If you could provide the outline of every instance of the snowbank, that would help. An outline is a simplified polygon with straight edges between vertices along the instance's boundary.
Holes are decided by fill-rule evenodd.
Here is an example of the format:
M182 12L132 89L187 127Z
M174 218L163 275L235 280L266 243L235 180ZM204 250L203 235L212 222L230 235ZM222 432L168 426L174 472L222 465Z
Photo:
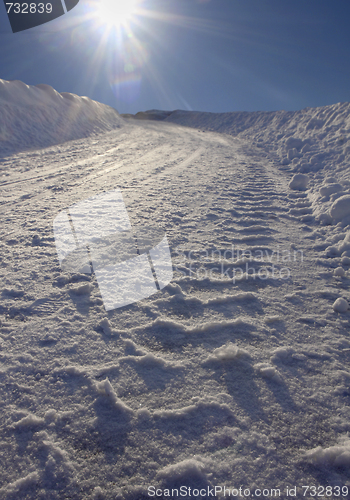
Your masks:
M289 189L305 191L312 204L312 212L305 217L310 220L314 219L322 225L335 225L339 223L345 226L350 224L350 177L349 173L350 151L350 103L340 103L317 108L308 108L298 111L210 113L174 110L164 121L205 131L212 131L236 136L243 139L250 145L257 148L257 153L271 161L275 168L285 170L291 174ZM152 113L144 113L151 118L156 114L153 109Z
M121 126L123 122L116 110L106 105L97 102L85 97L80 97L70 93L59 93L48 85L29 86L20 81L10 81L0 80L0 155L5 156L18 151L41 148L71 140L81 139L90 135L108 131Z
M350 150L350 103L340 103L316 108L308 108L293 112L284 111L266 112L241 112L215 113L177 110L172 112L152 110L126 116L140 120L159 120L197 129L201 131L212 131L240 137L251 146L258 148L257 153L273 162L275 168L281 168L292 174L289 188L293 190L305 191L312 202L312 214L306 215L309 220L314 219L322 225L334 225L340 222L346 226L350 221L350 179L349 172Z
M177 110L169 115L166 120L180 125L245 137L255 137L255 140L262 140L272 145L278 143L283 146L286 152L295 150L294 155L300 156L314 149L314 140L323 140L326 134L337 136L335 140L343 151L347 141L345 135L350 126L350 103L340 103L332 105L316 108L306 108L300 111L290 112L284 110L272 112L240 112L220 113L198 112Z

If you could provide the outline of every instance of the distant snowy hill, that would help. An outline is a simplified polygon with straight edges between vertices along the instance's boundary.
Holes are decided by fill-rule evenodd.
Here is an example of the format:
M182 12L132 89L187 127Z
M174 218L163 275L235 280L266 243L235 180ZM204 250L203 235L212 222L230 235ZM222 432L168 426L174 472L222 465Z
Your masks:
M328 141L334 139L338 139L343 145L346 141L341 136L350 130L350 103L340 103L317 108L306 108L299 111L241 112L216 113L178 110L172 111L151 110L137 113L136 115L122 115L126 117L142 120L163 120L185 126L210 131L218 132L243 137L255 137L259 143L263 140L271 145L284 145L285 139L293 135L300 135L304 140L323 140L327 134ZM301 144L297 144L297 149L301 150ZM292 144L288 143L286 147L291 148Z
M69 93L59 93L48 85L29 86L20 81L10 81L0 80L0 155L3 156L18 151L45 147L89 136L89 135L108 131L121 126L122 120L117 111L106 105L94 101L86 97L82 97Z

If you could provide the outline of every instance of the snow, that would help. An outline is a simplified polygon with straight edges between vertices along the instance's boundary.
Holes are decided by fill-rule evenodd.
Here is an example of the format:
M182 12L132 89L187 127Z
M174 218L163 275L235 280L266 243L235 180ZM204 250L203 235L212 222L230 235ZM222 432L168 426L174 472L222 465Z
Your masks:
M334 221L336 222L340 222L344 220L347 220L350 224L350 195L344 195L334 201L332 205L330 210L330 214Z
M0 79L0 149L2 156L23 150L40 148L96 134L122 126L122 120L115 109L103 104L93 101L87 97L80 97L67 92L59 93L48 85L41 84L34 86L27 85L19 81L6 81Z
M112 402L114 407L120 412L124 414L133 414L133 410L121 401L117 396L109 380L107 377L104 381L98 382L95 385L97 391L107 397Z
M297 498L303 498L302 485L334 487L349 488L350 378L349 300L350 236L348 201L350 194L350 106L346 103L294 112L249 113L145 112L140 119L122 118L113 109L77 96L68 97L44 86L33 87L17 82L1 82L1 142L0 335L1 428L0 497L6 500L116 499L177 498L176 489L185 488L183 498L194 498L193 491L202 491L198 498L224 498L224 489L249 489L251 499L256 489L281 489L280 498L288 498L286 488L298 487ZM170 283L148 296L118 308L108 308L95 272L91 272L90 243L99 230L97 218L105 219L107 229L113 222L103 200L119 190L121 198L115 208L138 238L148 226L167 236L174 273ZM156 244L152 239L138 245L139 254L150 253ZM101 246L99 257L108 259L111 253ZM162 254L158 248L151 254L156 263ZM71 238L74 223L80 230ZM134 257L124 249L125 260Z
M347 311L349 306L347 300L343 298L339 298L334 302L333 307L334 311L338 312L343 313Z
M274 380L276 382L282 382L282 379L276 367L272 366L267 363L257 363L254 367L261 375L263 377L270 380Z
M337 267L334 271L334 275L337 276L344 277L346 274L345 269L344 271L343 267Z
M321 463L331 464L337 466L344 466L346 467L350 465L350 440L348 436L341 436L339 440L341 442L337 445L331 446L327 448L318 447L305 453L306 458L313 462L318 464Z
M243 349L239 348L237 345L229 344L213 350L212 355L207 358L208 361L215 360L224 361L233 360L237 360L243 357L249 357L249 353Z
M308 175L302 174L295 174L289 184L290 189L304 191L306 190L309 179Z

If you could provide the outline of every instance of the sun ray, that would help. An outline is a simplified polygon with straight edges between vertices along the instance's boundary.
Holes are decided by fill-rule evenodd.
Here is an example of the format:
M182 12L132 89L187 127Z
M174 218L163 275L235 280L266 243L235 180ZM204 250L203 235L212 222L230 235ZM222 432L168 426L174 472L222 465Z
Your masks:
M133 17L137 12L140 0L100 0L96 6L95 10L94 15L99 23L106 26L108 28L118 27L127 25Z

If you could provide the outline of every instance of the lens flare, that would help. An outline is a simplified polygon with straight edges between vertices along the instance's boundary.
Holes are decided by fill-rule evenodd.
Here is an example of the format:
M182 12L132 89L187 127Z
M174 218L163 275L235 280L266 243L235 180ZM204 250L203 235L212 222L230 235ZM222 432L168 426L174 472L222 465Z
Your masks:
M118 103L135 103L140 97L143 90L148 88L144 84L157 88L159 95L163 101L172 102L172 97L163 79L163 70L168 61L166 59L160 70L155 63L162 54L164 43L162 32L154 28L160 24L178 26L185 29L210 32L213 27L210 21L168 12L167 8L159 10L155 9L156 2L144 0L84 0L79 16L72 17L70 23L71 32L69 39L65 38L65 50L69 50L70 46L74 46L74 50L90 62L86 64L85 79L92 95L96 87L101 84L101 79L109 83ZM43 39L42 43L50 43L52 50L58 50L59 41L55 39L55 47L50 40ZM171 71L171 57L168 66Z
M109 81L113 92L118 100L129 103L135 102L140 96L142 81L142 74L144 69L148 62L149 55L147 50L135 37L129 36L119 47L119 51L115 53L115 57L111 61L109 67Z

